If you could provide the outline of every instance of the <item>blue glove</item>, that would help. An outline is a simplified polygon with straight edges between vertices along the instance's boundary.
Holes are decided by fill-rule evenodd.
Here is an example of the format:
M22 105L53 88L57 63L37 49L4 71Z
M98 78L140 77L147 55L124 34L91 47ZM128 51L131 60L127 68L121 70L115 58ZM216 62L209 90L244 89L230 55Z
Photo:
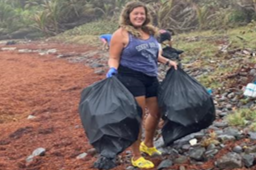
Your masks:
M108 72L107 71L106 77L109 78L116 74L117 74L117 69L113 67L111 67Z

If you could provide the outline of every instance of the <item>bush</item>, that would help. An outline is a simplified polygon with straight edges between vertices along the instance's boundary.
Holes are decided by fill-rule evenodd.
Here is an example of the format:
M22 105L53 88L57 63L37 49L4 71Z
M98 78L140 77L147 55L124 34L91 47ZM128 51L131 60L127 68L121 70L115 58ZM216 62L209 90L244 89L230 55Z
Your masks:
M91 22L87 24L77 27L71 30L66 31L64 34L65 35L71 35L69 36L76 35L76 36L83 35L97 35L97 36L101 34L112 33L118 28L118 23L115 21L110 21L98 20L100 21Z

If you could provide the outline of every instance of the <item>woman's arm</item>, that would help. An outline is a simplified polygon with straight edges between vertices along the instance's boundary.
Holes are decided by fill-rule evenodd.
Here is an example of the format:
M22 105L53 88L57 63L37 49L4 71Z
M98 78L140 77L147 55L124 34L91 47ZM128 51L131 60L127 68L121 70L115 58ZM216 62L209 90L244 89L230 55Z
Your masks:
M125 45L126 37L124 36L124 32L120 27L113 35L111 40L109 53L109 57L108 64L110 68L113 68L118 69L120 60L120 56L123 49Z
M176 71L177 69L177 63L171 60L169 60L169 59L162 56L162 49L161 48L159 49L158 60L159 62L168 66L171 67L173 66L175 69Z

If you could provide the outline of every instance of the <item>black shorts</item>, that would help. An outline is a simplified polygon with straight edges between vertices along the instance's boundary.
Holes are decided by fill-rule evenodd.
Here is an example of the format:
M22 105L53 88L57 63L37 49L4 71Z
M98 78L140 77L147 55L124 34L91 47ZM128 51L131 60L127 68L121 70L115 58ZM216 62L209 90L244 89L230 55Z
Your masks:
M145 98L155 97L157 96L159 84L157 77L155 77L149 76L141 72L135 71L126 67L120 66L119 65L117 77L122 84L131 92L134 97L143 96L147 97Z

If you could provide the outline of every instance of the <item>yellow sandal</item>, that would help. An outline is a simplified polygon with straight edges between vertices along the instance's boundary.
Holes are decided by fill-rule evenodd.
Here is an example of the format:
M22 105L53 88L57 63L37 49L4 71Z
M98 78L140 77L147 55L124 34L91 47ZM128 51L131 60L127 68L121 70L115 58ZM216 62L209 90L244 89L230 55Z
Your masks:
M143 157L139 157L141 158L138 158L135 162L132 157L131 162L134 167L141 168L149 169L150 168L154 168L154 164L150 161L145 159Z
M154 147L148 147L143 143L145 142L141 142L140 147L140 151L146 153L150 156L160 156L163 154L161 152Z

